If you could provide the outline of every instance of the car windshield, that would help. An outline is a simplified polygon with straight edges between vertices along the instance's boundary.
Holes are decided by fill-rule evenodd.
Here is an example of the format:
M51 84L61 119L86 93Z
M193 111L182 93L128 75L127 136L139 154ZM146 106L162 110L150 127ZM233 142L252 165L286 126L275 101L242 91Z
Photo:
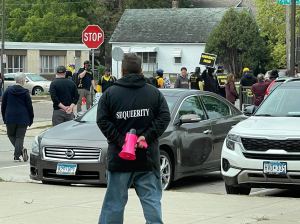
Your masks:
M95 105L80 118L82 119L78 119L78 121L83 122L94 122L96 121L97 113L97 105ZM178 97L170 96L165 96L165 100L166 99L170 112L172 110L175 104L178 99Z
M287 88L283 88L278 88L271 93L264 102L259 108L255 114L255 116L266 116L283 117L287 117L291 116L300 117L300 99L299 97L300 93L300 89L295 87L291 87Z
M26 75L30 80L34 82L42 81L46 81L48 80L43 77L37 74L26 74Z

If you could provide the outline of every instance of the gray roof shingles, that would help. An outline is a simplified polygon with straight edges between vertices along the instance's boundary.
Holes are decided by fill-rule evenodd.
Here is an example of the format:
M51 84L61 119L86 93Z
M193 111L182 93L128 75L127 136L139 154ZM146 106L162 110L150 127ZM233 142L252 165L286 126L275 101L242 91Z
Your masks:
M129 9L124 12L109 42L131 42L154 43L206 43L210 33L213 29L221 20L228 8L180 8L176 9Z

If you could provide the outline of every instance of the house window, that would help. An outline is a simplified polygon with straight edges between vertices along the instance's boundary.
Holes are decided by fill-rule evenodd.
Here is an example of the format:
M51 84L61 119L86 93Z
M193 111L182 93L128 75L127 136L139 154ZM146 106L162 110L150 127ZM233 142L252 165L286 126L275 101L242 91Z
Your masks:
M157 53L158 52L137 52L138 53L136 54L142 58L142 62L147 64L152 63L156 63Z
M55 73L56 69L57 66L61 65L65 65L65 57L63 56L41 56L41 73Z
M182 57L174 57L175 63L176 64L181 64L182 63L181 58Z
M7 61L5 71L5 73L11 73L20 72L24 72L25 68L25 56L23 55L8 55L7 57Z

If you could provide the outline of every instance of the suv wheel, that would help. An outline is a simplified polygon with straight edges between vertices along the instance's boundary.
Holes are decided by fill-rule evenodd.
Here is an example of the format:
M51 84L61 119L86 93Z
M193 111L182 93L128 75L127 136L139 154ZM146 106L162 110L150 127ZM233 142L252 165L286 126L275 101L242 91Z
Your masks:
M40 95L43 91L44 90L40 87L34 87L33 92L32 90L32 95Z
M234 186L228 185L225 182L225 187L227 194L231 194L244 195L249 195L251 190L251 188L249 187Z
M162 150L160 152L160 170L161 174L162 188L163 190L167 190L170 186L173 179L173 166L170 158L167 152Z

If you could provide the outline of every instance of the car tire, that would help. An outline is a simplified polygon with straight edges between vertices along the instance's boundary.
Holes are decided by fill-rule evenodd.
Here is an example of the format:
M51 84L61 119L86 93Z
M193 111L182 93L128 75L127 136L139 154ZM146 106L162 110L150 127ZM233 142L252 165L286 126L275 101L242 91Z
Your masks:
M165 190L169 189L171 185L173 178L173 165L169 155L166 151L162 150L160 152L160 169L161 175L162 189Z
M225 184L225 187L227 194L245 195L249 195L251 191L251 188L249 187L233 186Z
M34 87L32 91L32 95L39 95L43 92L43 88L41 87Z

